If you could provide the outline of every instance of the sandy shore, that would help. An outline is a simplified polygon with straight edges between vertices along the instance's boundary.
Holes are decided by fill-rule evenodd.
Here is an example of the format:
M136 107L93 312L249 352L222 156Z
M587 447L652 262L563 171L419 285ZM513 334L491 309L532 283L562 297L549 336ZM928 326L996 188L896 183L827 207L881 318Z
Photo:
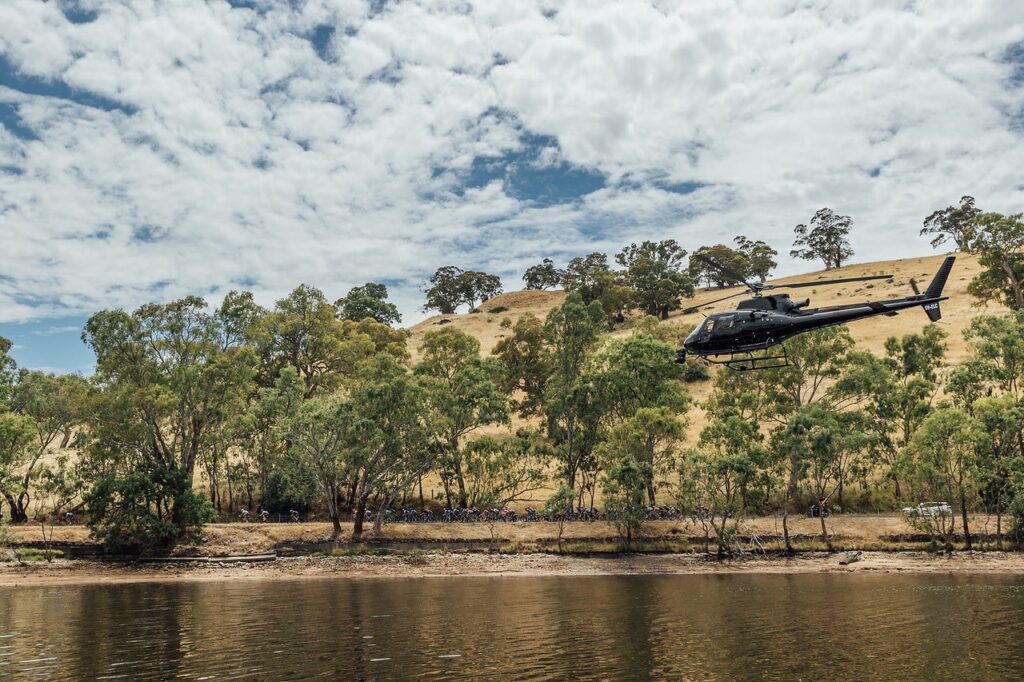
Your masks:
M719 561L695 554L580 556L541 554L426 553L400 555L284 558L265 563L247 564L127 564L86 561L66 561L0 564L0 587L47 585L236 580L374 579L379 578L422 578L464 576L490 576L494 577L662 574L794 574L808 573L1024 574L1024 554L998 552L960 553L947 557L921 552L864 552L860 561L847 566L838 564L841 555L818 553L799 555L793 558L744 556L733 560Z

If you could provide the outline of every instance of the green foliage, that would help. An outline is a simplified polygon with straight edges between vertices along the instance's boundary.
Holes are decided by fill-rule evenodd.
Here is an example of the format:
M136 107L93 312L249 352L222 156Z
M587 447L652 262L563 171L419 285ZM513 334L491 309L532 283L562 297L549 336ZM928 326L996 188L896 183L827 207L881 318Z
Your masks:
M694 290L693 280L681 267L687 253L673 240L664 240L659 242L645 241L639 244L631 244L616 255L616 262L625 269L624 273L625 281L631 289L636 305L647 314L667 319L669 311L679 309L683 297L693 296ZM613 312L609 307L605 306L606 312Z
M335 302L339 318L358 322L368 318L385 325L393 326L401 321L401 316L396 306L388 301L388 293L386 285L378 283L367 283L362 286L353 288L342 298Z
M689 262L688 271L691 278L698 283L703 282L706 287L724 287L734 285L738 283L735 279L697 256L711 259L716 263L745 277L750 266L746 255L723 244L717 244L712 246L703 246L695 250Z
M794 258L809 260L821 259L828 270L841 267L853 254L848 238L852 223L851 217L838 215L829 208L822 208L812 218L809 225L803 224L797 225L794 231L797 236L790 254Z
M933 248L937 248L948 240L952 240L958 250L969 251L974 231L973 219L982 212L975 205L974 197L966 195L961 197L959 206L950 206L944 209L936 210L924 219L922 228L920 232L920 236L934 235L931 244Z
M89 438L83 454L94 481L87 497L94 534L111 547L158 547L189 536L210 514L191 490L197 460L253 380L255 355L249 347L225 344L225 325L218 316L207 314L203 300L190 297L166 304L143 306L131 314L120 311L104 311L89 318L82 337L97 355L97 380L104 389L92 400Z
M755 278L763 283L777 266L775 258L778 254L776 250L761 240L751 240L741 235L733 239L739 253L743 255L746 260L744 274L749 278Z
M977 483L978 449L984 443L986 435L982 424L965 410L953 407L940 407L931 412L925 419L901 454L899 466L904 477L911 482L916 492L931 501L947 502L955 508L959 506L964 525L964 532L970 548L969 530L967 526L968 500L973 498ZM956 517L947 519L936 518L934 532L943 542L947 551L951 550Z
M615 272L610 268L605 254L595 252L583 257L572 258L563 274L563 287L566 291L578 294L584 303L589 304L598 302L606 316L617 316L633 305L633 292L622 273Z
M87 494L85 500L90 520L89 526L94 536L108 551L135 553L166 549L181 540L197 540L203 524L213 520L213 509L209 502L192 491L190 474L182 469L159 468L148 471L129 472L117 477L110 476L99 478Z
M644 462L639 462L628 456L623 456L614 463L608 471L603 482L604 506L605 518L615 526L620 536L628 545L641 530L645 517L644 497L648 486L654 474L650 466Z
M979 254L979 262L984 269L968 286L968 292L983 301L998 301L1004 303L1013 310L1024 310L1024 214L1003 215L991 212L977 214L971 221L970 250Z
M426 298L425 311L436 310L443 314L454 314L461 305L468 305L471 311L475 309L477 304L501 293L502 289L500 279L496 276L476 271L466 271L451 265L439 268L430 279L430 286L426 290Z
M542 262L527 269L522 278L525 284L526 290L543 290L551 288L555 288L562 284L564 273L558 270L551 259L545 258Z
M555 453L570 488L576 488L578 474L594 467L593 452L600 439L600 422L604 412L599 393L592 376L584 373L589 355L597 343L599 329L605 313L597 300L586 305L578 294L571 294L560 307L550 311L544 326L544 335L550 357L550 372L544 388L543 406L548 436L555 448Z
M502 438L482 436L467 445L464 449L465 467L470 506L494 506L501 507L519 500L541 488L546 481L546 465L551 453L538 432L521 429L510 437Z
M511 329L511 333L497 343L493 352L502 366L500 388L511 397L512 403L521 416L526 417L539 414L542 408L546 383L551 370L551 356L544 344L545 340L544 324L535 315L527 314L518 318L514 325L507 319L502 322L503 329Z
M562 551L562 540L566 521L570 516L576 500L576 492L563 482L545 502L543 512L546 518L554 518L558 528L557 539L559 551Z

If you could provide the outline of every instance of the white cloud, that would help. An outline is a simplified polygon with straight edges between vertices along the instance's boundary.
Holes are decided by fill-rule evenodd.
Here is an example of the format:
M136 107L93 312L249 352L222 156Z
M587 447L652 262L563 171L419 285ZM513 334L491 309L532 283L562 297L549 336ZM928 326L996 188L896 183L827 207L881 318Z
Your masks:
M788 251L793 226L826 205L854 217L857 258L874 259L923 252L929 247L916 233L923 216L972 192L984 208L1022 210L1024 88L1008 81L1013 67L1001 61L1007 46L1024 39L1024 5L1016 1L918 3L897 10L888 2L445 2L425 0L389 4L372 16L368 2L325 0L302 3L258 2L259 10L233 8L221 0L96 0L97 20L72 25L53 1L8 0L0 5L0 56L35 87L65 83L82 103L0 87L0 105L14 108L35 139L23 139L0 127L0 165L19 168L18 174L0 172L0 219L6 244L0 288L0 321L72 314L198 292L213 298L248 281L266 303L303 281L336 296L365 281L388 280L408 320L417 317L420 283L442 263L486 268L516 281L524 266L541 257L614 249L634 239L672 237L691 247L745 233ZM528 168L557 169L562 162L608 176L610 185L579 200L539 206L496 181L472 189L462 186L475 158L517 153L525 133L556 139ZM334 26L325 62L310 43L316 27ZM687 195L664 191L666 182L704 185ZM88 105L115 102L120 110Z

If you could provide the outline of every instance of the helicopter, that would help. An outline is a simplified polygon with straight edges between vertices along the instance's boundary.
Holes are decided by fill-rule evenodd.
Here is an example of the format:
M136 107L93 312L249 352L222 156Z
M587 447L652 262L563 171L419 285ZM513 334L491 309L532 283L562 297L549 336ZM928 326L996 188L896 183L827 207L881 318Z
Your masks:
M955 256L946 257L923 295L914 280L909 281L915 295L901 298L816 308L809 308L810 299L795 300L785 293L763 295L766 290L791 289L892 278L891 274L778 284L748 281L738 273L704 256L693 256L748 289L704 304L711 305L749 292L752 297L739 303L735 311L712 313L684 340L683 347L677 351L677 363L684 363L688 353L708 362L739 371L784 367L790 364L783 345L780 352L767 350L800 333L880 315L893 316L901 310L921 306L932 323L941 319L940 302L948 299L942 292L954 263Z

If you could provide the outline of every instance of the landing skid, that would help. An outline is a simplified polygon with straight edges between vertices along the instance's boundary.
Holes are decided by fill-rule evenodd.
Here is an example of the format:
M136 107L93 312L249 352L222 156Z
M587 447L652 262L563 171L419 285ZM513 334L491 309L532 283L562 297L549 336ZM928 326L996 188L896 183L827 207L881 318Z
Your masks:
M745 371L769 369L785 367L791 365L783 347L781 354L771 355L755 355L751 352L736 353L728 354L727 359L723 360L713 359L710 355L703 358L706 362L722 365L733 371ZM714 358L724 357L720 355Z

